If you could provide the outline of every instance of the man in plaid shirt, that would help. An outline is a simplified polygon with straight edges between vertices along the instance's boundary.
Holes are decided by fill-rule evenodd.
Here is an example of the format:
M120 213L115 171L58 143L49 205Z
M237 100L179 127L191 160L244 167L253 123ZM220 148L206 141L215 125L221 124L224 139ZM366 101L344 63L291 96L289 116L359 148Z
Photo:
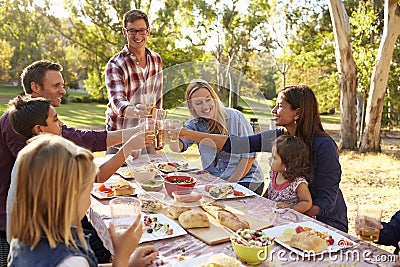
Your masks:
M136 126L138 123L138 118L143 117L149 113L143 104L141 97L144 94L154 94L156 98L155 101L157 108L161 108L162 104L162 61L160 56L146 47L146 43L150 33L150 29L147 15L143 12L139 10L132 10L124 14L122 32L127 41L127 43L122 50L111 58L106 67L106 83L109 101L106 113L106 130L111 131Z

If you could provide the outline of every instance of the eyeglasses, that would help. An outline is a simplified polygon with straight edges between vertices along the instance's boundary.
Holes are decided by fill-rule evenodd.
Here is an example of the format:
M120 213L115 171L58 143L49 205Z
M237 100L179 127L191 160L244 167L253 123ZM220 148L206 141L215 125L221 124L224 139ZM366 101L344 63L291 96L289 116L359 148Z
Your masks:
M148 33L148 29L138 29L140 30L130 29L124 28L128 34L128 35L132 35L133 36L137 34L138 32L141 35L146 35Z

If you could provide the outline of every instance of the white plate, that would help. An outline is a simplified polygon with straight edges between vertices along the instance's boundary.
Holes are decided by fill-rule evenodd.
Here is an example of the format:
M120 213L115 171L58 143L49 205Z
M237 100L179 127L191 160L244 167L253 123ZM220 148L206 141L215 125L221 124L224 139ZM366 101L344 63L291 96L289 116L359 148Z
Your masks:
M326 232L331 235L334 240L334 245L329 245L327 249L314 255L319 255L327 253L331 253L336 252L342 249L347 248L353 247L357 245L355 242L343 236L338 233L327 228L312 221L305 221L307 222L291 223L263 230L262 231L266 234L272 237L275 237L275 241L284 247L290 250L299 255L303 256L310 255L307 253L305 253L301 250L292 247L286 243L279 240L278 237L283 234L285 229L290 228L294 229L298 226L307 227L314 229L320 233ZM343 238L347 244L347 245L338 245L338 241ZM353 246L348 245L350 241Z
M145 229L140 240L140 243L157 240L165 239L174 237L187 234L187 233L181 226L171 219L166 216L162 214L151 214L149 215L145 215L154 218L152 217L157 217L158 222L164 224L166 223L169 224L169 228L174 230L173 231L173 235L169 235L165 233L160 231L158 232L148 233ZM143 217L142 220L143 222Z
M182 162L176 161L172 162L165 162L155 163L157 169L162 172L165 173L182 172L187 172L195 170L199 170L199 168L198 167L189 165L190 164ZM174 168L174 170L169 171L164 169L160 167L160 164L167 164L170 163L174 163L178 164L178 167ZM186 164L188 164L186 167L184 167L182 166Z
M128 167L120 167L116 172L116 173L124 178L126 178L130 179L134 178L133 174L130 168Z
M178 262L171 263L165 266L166 267L190 267L199 266L203 264L206 264L209 258L215 254L211 253L209 253L204 255L203 255L193 258L185 260ZM219 255L222 254L227 255L223 253L219 253L214 255ZM244 267L244 265L240 265L243 267Z
M117 197L115 196L107 196L107 194L103 192L97 190L98 186L102 183L94 183L93 188L91 192L92 195L99 199L109 199ZM133 194L130 195L136 195L138 192L138 186L133 183L129 182L128 183L135 189ZM117 180L116 182L106 182L104 183L106 187L110 187L112 185L118 184ZM120 179L122 179L121 177Z
M249 189L239 184L235 183L219 183L217 184L214 185L220 187L226 185L232 185L234 190L239 191L245 194L244 196L236 196L232 193L223 198L216 198L212 196L209 192L207 192L204 190L205 186L206 185L202 185L198 187L200 190L204 191L204 195L212 198L215 199L233 199L247 197L251 196L255 196L258 195Z

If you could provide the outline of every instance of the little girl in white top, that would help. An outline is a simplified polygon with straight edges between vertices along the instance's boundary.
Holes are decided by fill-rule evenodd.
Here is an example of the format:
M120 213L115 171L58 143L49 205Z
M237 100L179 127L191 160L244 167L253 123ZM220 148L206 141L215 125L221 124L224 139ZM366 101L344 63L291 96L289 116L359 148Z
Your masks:
M264 196L271 200L277 202L277 208L290 208L302 213L304 213L312 207L312 200L310 192L308 188L308 179L310 170L309 155L309 151L307 145L299 138L285 134L277 138L272 149L272 154L269 160L271 168L270 175L271 180L269 184L268 189Z

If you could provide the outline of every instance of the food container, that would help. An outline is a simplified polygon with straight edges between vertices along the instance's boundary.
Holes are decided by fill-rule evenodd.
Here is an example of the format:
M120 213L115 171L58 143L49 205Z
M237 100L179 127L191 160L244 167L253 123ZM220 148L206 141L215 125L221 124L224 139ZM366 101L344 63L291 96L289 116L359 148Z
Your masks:
M236 235L231 235L230 239L232 244L233 249L237 257L243 261L251 265L259 264L267 259L269 255L270 250L274 242L273 239L264 234L262 231L258 231L247 229L242 230L238 230ZM255 237L253 236L259 236L255 238L260 239L264 240L262 246L260 243L253 240ZM244 236L244 243L241 238L237 235ZM250 246L243 244L247 241L248 245L250 241Z
M152 180L146 180L140 183L139 183L143 190L144 189L146 191L159 191L163 188L164 184L164 181L161 179L156 179Z
M192 190L195 186L197 180L193 177L186 173L181 173L175 172L177 173L172 173L168 175L164 178L164 185L167 192L170 197L173 197L172 193L178 191L188 190Z
M204 194L199 191L194 189L192 190L188 190L176 191L172 192L172 195L174 199L176 202L189 203L195 202L199 201L202 197L203 195Z
M141 206L143 212L152 213L156 212L162 209L163 206L161 202L165 197L165 194L158 192L145 192L147 193L142 193L137 196L141 201L142 205Z

